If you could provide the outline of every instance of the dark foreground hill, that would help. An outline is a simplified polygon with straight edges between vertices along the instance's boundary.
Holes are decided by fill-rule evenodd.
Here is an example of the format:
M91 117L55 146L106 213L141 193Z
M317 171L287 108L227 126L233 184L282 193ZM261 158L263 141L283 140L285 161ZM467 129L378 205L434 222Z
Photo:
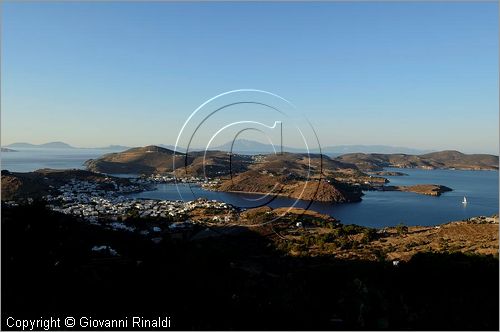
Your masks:
M265 236L249 231L230 237L209 238L198 241L177 242L166 239L158 245L135 234L102 229L97 226L79 222L70 217L47 211L42 206L2 207L2 317L17 317L38 319L42 316L63 317L72 316L78 319L82 316L104 319L119 319L128 316L141 316L151 319L161 316L171 316L171 330L342 330L376 329L457 330L498 330L498 259L491 256L425 253L417 254L409 261L393 266L392 262L337 259L333 256L290 256L274 247ZM120 256L93 253L92 247L109 244ZM4 318L2 328L6 328Z
M476 170L498 170L499 166L499 161L498 156L483 154L466 154L456 151L443 151L419 155L395 154L369 154L359 153L347 154L337 157L336 160L348 163L355 164L359 169L377 171L381 170L385 167L416 168L435 169L453 169Z

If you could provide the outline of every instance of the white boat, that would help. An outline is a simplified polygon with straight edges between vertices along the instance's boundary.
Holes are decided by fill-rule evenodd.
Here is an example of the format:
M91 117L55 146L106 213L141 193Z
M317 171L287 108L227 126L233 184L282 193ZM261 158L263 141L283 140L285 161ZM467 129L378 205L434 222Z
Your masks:
M462 204L466 205L467 204L467 200L465 196L464 197L462 203Z

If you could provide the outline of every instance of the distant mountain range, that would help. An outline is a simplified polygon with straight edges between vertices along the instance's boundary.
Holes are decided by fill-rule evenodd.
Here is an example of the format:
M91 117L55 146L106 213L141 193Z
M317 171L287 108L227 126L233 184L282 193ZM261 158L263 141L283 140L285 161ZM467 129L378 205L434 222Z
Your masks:
M13 143L6 146L9 148L15 148L13 149L19 148L23 149L24 148L51 148L66 149L70 149L75 148L64 142L52 142L41 144L35 144L20 142L22 143Z
M434 150L428 150L396 146L380 145L339 145L335 146L325 146L321 148L321 153L326 155L335 157L343 154L360 153L375 154L373 153L386 154L397 154L420 155L435 152ZM250 155L261 154L268 154L276 152L280 152L280 146L275 146L274 150L272 145L250 140L239 139L234 142L228 142L222 145L211 148L210 151L230 151L233 146L233 153ZM114 152L119 152L127 150L133 147L118 145L110 145L105 147L83 148L74 147L64 142L51 142L43 144L19 143L10 144L4 147L15 149L35 149L39 148L60 149L91 149L108 150ZM284 146L282 151L293 153L307 153L306 149ZM155 145L174 151L175 145L157 144ZM193 147L189 151L204 151L203 147ZM184 147L178 147L177 152L186 152ZM309 153L319 153L319 149L311 149Z
M386 154L393 153L416 154L422 154L432 152L432 150L426 150L403 147L398 147L383 145L341 145L337 146L329 146L321 147L321 153L332 156L350 153L382 153ZM215 147L211 150L230 151L232 145L234 153L247 154L263 154L274 153L275 148L278 153L280 150L280 146L275 146L274 149L272 145L249 140L239 139L234 142L228 142L220 146ZM306 153L307 149L284 146L282 151L294 153ZM319 149L312 149L308 152L315 153L319 153Z
M386 154L399 153L416 155L434 152L434 150L429 150L383 145L340 145L336 146L326 146L321 148L321 153L331 156L337 156L342 154L355 153L381 153ZM214 151L231 151L231 148L235 154L246 154L250 155L261 154L268 154L276 152L280 152L281 147L278 145L274 145L274 150L272 145L244 139L239 139L233 142L231 141L219 146L208 149ZM307 149L284 146L282 151L293 153L307 153ZM172 150L174 150L174 145L169 145L159 144L158 146ZM320 153L319 149L311 149L309 153ZM190 151L199 151L205 148L191 148ZM178 146L177 151L184 152L184 148Z
M41 144L36 144L21 142L16 142L18 143L13 143L6 146L6 147L14 149L92 149L107 150L119 152L120 151L124 151L131 148L130 147L121 145L110 145L105 147L87 148L81 148L75 147L63 142L52 142Z
M427 153L434 152L434 150L429 150L419 149L404 147L381 145L341 145L337 146L329 146L322 148L322 152L326 154L334 154L338 155L350 153L370 153L393 154L397 153L406 154L410 154L414 155L423 154Z
M95 148L98 149L108 150L115 151L124 151L130 149L131 147L120 145L108 145L110 146Z

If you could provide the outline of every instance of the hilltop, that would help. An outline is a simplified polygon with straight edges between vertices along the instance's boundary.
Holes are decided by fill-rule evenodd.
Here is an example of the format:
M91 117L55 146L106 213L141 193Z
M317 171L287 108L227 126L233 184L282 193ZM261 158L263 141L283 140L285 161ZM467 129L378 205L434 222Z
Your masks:
M494 170L498 170L498 156L486 154L466 154L456 151L445 151L416 155L407 154L351 153L332 158L323 154L286 152L278 155L273 153L258 155L232 154L231 158L227 151L211 150L207 151L193 151L186 154L177 152L176 168L180 172L196 176L204 176L203 163L207 166L205 170L208 176L227 174L231 171L229 166L237 168L238 172L249 170L252 163L256 160L265 160L267 170L286 168L303 171L310 157L312 167L318 170L327 171L342 170L381 171L386 167L409 168L439 169ZM142 173L146 174L172 172L174 150L154 145L149 146L133 148L120 152L106 154L99 158L86 161L87 168L94 171L108 173ZM178 169L186 167L182 170Z
M334 172L349 173L355 166L332 160L328 157L320 155L313 155L285 153L281 155L271 155L261 156L258 161L250 166L248 170L236 175L229 179L223 181L217 189L223 191L257 193L283 196L298 199L340 203L360 201L362 194L360 189L346 184L342 185L334 179L328 180L324 177Z
M240 154L233 154L223 151L209 150L211 151L194 151L187 154L176 152L176 171L184 175L197 176L204 176L203 164L207 176L226 175L232 172L241 172L249 170L251 164L265 164L265 168L270 171L286 168L304 174L307 170L310 156L311 167L318 170L357 169L355 165L331 158L325 155L300 153L285 153L281 155L270 154L253 156ZM114 174L127 173L142 173L147 174L173 172L173 150L153 145L144 147L132 148L125 151L106 154L96 159L90 159L86 163L87 168L93 171Z
M85 162L86 167L91 171L114 174L127 173L134 174L145 173L143 174L171 172L173 169L173 151L165 148L151 145L151 146L133 148L120 152L106 154L97 159L91 159ZM183 158L177 157L179 160L179 166L183 165Z
M270 178L254 171L248 171L230 180L226 180L217 189L221 191L267 194L305 200L311 200L325 202L342 203L360 201L362 194L360 190L346 190L325 181L313 180L307 181L304 179L296 179L282 175Z
M355 164L359 169L367 171L380 171L386 167L409 168L438 169L452 169L475 170L498 170L499 166L499 161L498 156L485 154L465 154L458 151L442 151L419 155L395 154L375 154L355 153L342 155L334 159L336 160L348 163Z
M122 152L112 153L106 154L96 159L91 159L85 162L87 169L97 172L113 174L160 174L173 172L174 151L166 148L151 145L144 147L132 148ZM178 176L191 176L202 177L206 175L212 177L230 173L230 163L235 171L247 170L246 164L250 163L250 157L237 155L232 157L232 162L230 162L230 157L226 152L216 151L207 151L206 155L201 150L187 154L175 152L175 171Z

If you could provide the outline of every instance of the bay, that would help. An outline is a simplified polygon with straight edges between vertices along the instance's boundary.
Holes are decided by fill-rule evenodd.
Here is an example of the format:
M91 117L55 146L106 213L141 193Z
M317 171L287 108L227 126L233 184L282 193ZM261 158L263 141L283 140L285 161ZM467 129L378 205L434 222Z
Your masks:
M408 192L390 192L366 191L361 202L344 204L334 204L315 202L309 207L313 210L333 216L346 224L356 224L374 227L392 226L402 223L409 225L435 225L480 215L491 215L499 211L499 178L498 171L425 170L388 168L387 171L401 171L410 176L388 176L391 185L438 184L450 187L453 191L444 193L439 197L426 196ZM18 149L18 152L1 152L1 168L16 172L27 172L42 168L68 169L69 168L84 169L84 162L113 151L101 149ZM273 208L290 206L295 203L296 207L308 207L308 202L278 197L269 202L269 197L262 199L260 195L242 194L207 191L196 185L188 184L158 184L157 190L138 193L131 197L137 197L155 199L190 200L202 197L224 201L239 207L250 208L264 203ZM465 195L469 203L465 206L461 202ZM132 175L119 175L125 177L132 177Z
M440 184L450 187L454 191L443 193L440 197L428 196L409 192L377 191L366 191L360 203L335 204L315 202L309 208L329 215L340 220L345 224L355 224L379 228L401 224L430 226L481 215L489 216L498 212L499 206L499 194L498 190L499 176L498 171L425 170L419 169L396 169L388 168L387 171L402 171L410 176L392 176L388 177L392 185L433 184ZM238 207L249 208L268 202L267 205L274 208L292 206L307 208L309 202L286 198L278 197L269 202L269 198L259 199L259 195L207 191L196 185L188 184L158 184L157 190L144 192L132 195L136 197L154 199L191 200L202 197L224 201ZM461 203L464 195L469 203L465 205Z

